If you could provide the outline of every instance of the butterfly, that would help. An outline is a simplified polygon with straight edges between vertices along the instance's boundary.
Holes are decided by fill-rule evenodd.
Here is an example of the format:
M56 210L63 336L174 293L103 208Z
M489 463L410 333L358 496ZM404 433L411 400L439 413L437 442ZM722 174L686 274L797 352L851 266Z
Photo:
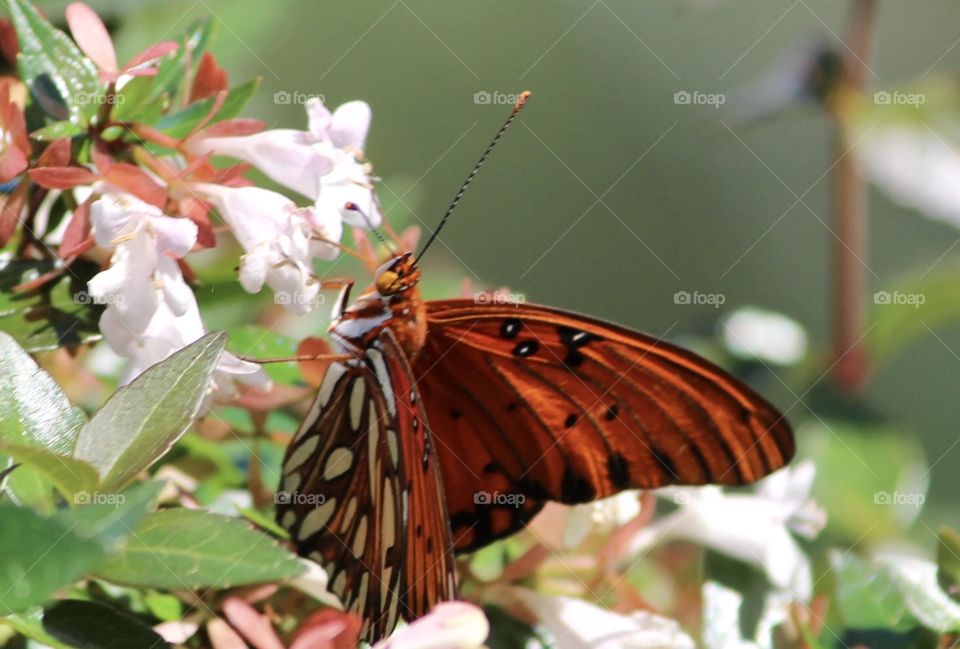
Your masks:
M372 642L390 633L400 619L414 620L438 603L458 597L454 558L518 531L549 501L580 504L625 490L701 484L746 485L787 464L794 452L792 433L786 419L756 392L712 363L676 346L618 325L550 307L463 299L423 301L418 285L422 274L418 262L439 228L418 256L401 251L375 270L373 283L351 304L352 281L343 284L328 334L343 357L329 365L314 400L285 453L277 517L303 555L324 565L332 591L364 621L361 637ZM479 161L478 168L519 109L520 102ZM442 225L476 172L475 168L442 221Z

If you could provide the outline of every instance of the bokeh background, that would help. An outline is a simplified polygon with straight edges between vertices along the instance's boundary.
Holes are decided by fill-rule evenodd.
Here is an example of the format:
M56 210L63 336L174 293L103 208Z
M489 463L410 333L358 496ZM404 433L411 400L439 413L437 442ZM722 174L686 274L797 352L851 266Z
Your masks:
M815 101L795 102L759 120L744 120L742 112L758 113L750 88L784 61L818 41L838 48L848 6L826 0L709 2L606 0L369 1L257 0L89 1L112 26L121 60L152 42L180 34L195 18L212 13L219 27L213 50L237 83L258 75L263 85L244 113L275 127L302 128L306 114L296 98L321 93L332 106L357 97L370 103L375 117L366 152L384 181L379 194L393 224L436 224L457 187L509 109L505 103L476 103L475 94L534 91L534 99L484 170L424 265L430 291L455 291L464 276L480 286L506 286L530 300L581 311L675 339L711 335L722 315L746 304L779 311L799 321L809 333L816 377L825 366L829 348L832 232L829 122ZM960 488L956 449L960 402L955 396L960 365L960 327L946 326L926 331L878 367L855 408L915 434L932 465L930 499L923 516L956 525L960 517L947 506ZM881 4L869 80L872 87L895 89L903 80L949 75L960 61L960 7L946 0ZM869 277L871 293L960 255L957 229L895 203L873 187L870 191ZM755 381L784 409L797 401L784 385L756 367ZM725 94L721 108L675 104L679 91ZM674 304L677 290L724 295L723 307ZM66 2L38 2L53 18L62 16ZM829 377L807 397L830 401ZM301 329L321 331L324 316L317 315ZM790 414L810 419L803 404Z

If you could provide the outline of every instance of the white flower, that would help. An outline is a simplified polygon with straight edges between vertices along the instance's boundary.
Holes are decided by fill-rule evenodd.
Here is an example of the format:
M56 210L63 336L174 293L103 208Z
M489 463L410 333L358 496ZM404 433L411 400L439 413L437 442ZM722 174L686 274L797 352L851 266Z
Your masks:
M286 583L290 586L304 593L329 606L342 610L343 606L338 597L329 590L329 577L327 572L316 562L303 558L297 559L305 569L299 576L289 579Z
M381 219L373 194L369 165L362 163L364 145L371 118L370 108L365 102L355 101L343 105L331 114L317 97L307 101L309 127L307 131L285 129L271 130L247 136L205 137L187 141L187 150L197 155L208 153L233 157L251 163L272 180L314 201L317 212L326 220L335 214L353 226L364 228L378 227Z
M812 581L809 561L791 533L812 538L821 530L825 522L825 514L809 497L815 474L813 462L805 461L793 467L780 470L760 482L755 494L726 494L719 487L681 488L666 488L658 491L658 495L672 496L679 509L643 528L631 539L619 561L620 567L628 565L637 556L656 544L675 539L680 539L698 543L734 558L754 565L764 571L773 586L790 592L797 599L807 602L812 594Z
M929 127L904 123L878 126L871 129L864 135L856 151L875 183L897 201L905 205L919 210L929 216L960 227L960 159L956 151L956 126L948 126L939 134Z
M474 605L461 601L451 601L438 604L425 616L404 627L399 628L388 638L373 645L373 649L478 649L482 647L489 633L489 624L482 610Z
M98 199L91 205L91 226L97 244L112 250L110 267L94 276L88 283L89 292L94 301L107 305L98 325L112 351L128 360L120 378L121 385L127 383L144 371L205 334L195 297L183 277L176 260L184 256L196 242L197 228L192 221L165 216L159 209L125 193L112 193ZM220 400L229 400L235 392L234 379L254 385L266 386L266 376L258 365L242 361L230 354L223 354L213 379L214 397Z
M567 548L577 548L590 533L599 534L606 536L635 518L641 513L641 505L638 492L631 490L589 503L570 507L567 513L566 525L563 532L563 546Z
M744 603L744 597L740 592L715 581L709 581L703 585L702 591L703 605L703 644L708 649L768 649L774 646L774 629L790 620L790 609L794 604L792 597L783 591L770 591L765 593L761 617L758 622L752 638L743 638L740 621L741 609Z
M306 313L318 302L320 283L313 275L313 260L318 259L334 260L340 250L330 242L338 242L342 235L342 223L338 214L322 214L312 208L298 208L295 203L281 194L257 187L234 188L202 183L194 185L194 189L204 194L212 201L246 253L240 261L240 282L244 289L252 294L260 291L265 282L276 293L279 301L298 314Z
M779 365L789 365L800 361L807 352L807 339L805 331L799 323L781 314L756 308L742 308L733 313L723 322L723 337L726 345L733 354L742 358L755 359Z
M573 597L545 595L525 588L515 587L505 587L495 592L494 597L508 610L514 610L519 606L532 616L536 622L553 636L553 645L559 649L586 649L590 648L611 649L694 649L694 642L675 621L644 611L636 611L628 615L619 614Z

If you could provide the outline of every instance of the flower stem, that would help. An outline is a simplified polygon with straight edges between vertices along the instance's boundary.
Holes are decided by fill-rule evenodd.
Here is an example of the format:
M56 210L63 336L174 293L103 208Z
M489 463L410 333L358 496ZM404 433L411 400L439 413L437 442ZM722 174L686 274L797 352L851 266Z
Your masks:
M862 339L866 329L866 298L869 288L866 263L868 244L868 219L865 181L862 166L850 150L852 144L848 118L851 110L863 101L868 89L870 71L868 65L877 9L877 0L852 0L841 79L837 96L827 108L834 127L833 146L833 206L836 231L834 250L833 323L833 377L840 390L852 394L863 388L869 375L869 360L866 347Z

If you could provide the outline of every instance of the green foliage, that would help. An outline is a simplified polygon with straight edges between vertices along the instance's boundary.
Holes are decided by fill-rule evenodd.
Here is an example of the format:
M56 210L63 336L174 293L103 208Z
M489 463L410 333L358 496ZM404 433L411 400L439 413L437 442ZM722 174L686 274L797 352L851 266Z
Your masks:
M20 49L18 60L21 77L42 109L55 118L66 119L75 124L86 124L99 104L93 99L102 93L96 66L80 52L67 35L53 27L28 0L10 0L9 7L18 38Z
M143 649L147 647L163 647L168 645L153 629L126 613L101 603L79 600L61 600L46 610L43 617L43 629L55 638L77 649ZM104 629L109 629L109 633L105 633Z
M132 586L167 589L204 588L226 588L239 585L279 580L300 574L304 569L289 552L278 547L271 537L238 520L194 510L172 509L151 514L138 527L121 551L98 569L97 574L107 580Z
M118 490L167 452L188 429L207 395L206 389L226 342L224 333L214 332L187 346L160 364L148 369L130 384L119 389L104 407L79 431L74 456L95 466L101 475L101 488L107 491Z

